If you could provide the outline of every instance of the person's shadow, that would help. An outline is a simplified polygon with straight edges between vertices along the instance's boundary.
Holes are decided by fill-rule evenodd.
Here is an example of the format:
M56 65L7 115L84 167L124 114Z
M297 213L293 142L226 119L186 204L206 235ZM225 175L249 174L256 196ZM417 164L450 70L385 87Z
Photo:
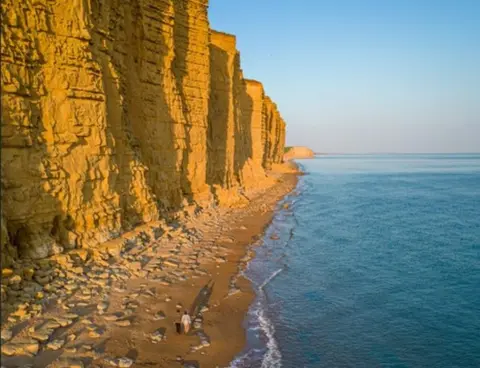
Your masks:
M189 313L193 321L203 307L208 305L208 302L211 296L215 282L211 280L210 280L199 292L191 306L190 311Z

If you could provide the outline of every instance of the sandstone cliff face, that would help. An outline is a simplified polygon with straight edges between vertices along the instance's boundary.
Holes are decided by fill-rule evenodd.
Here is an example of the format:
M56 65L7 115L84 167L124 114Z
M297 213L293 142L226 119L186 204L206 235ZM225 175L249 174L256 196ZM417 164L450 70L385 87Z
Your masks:
M233 187L237 184L234 165L235 139L236 117L237 119L235 94L238 82L238 72L236 42L235 36L226 34L212 30L210 48L210 79L211 77L208 122L209 120L208 139L208 154L207 167L209 184L227 188Z
M227 188L252 185L266 174L263 170L282 160L285 127L275 105L264 94L260 83L243 80L235 37L210 30L207 15L207 0L85 0L31 1L3 0L2 5L1 53L2 63L2 264L18 257L42 258L76 247L93 247L138 225L162 218L165 213L188 203L208 204L214 187Z
M241 118L239 122L240 127L238 136L243 144L239 146L240 150L238 151L236 156L240 158L238 161L238 169L240 180L243 186L248 187L255 186L265 180L265 173L263 165L264 143L262 138L263 124L263 117L264 91L261 83L253 80L244 80L239 98Z
M285 124L277 108L277 106L268 96L264 100L263 116L265 129L264 138L264 147L263 164L266 169L270 169L273 163L280 163L283 159L283 155L285 136Z

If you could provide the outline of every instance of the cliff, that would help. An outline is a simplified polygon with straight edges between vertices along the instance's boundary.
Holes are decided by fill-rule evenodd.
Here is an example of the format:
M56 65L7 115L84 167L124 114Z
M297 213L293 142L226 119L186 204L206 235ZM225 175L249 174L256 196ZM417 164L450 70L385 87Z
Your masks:
M240 81L238 77L238 59L235 36L211 30L210 55L210 93L208 119L209 123L208 132L208 152L207 169L208 175L207 180L209 184L228 189L237 185L234 163L235 157L235 133L236 123L235 98L234 94L237 86Z
M284 160L287 161L293 159L314 158L315 154L310 148L302 146L295 146L291 147L287 147L285 150L286 151L283 157Z
M285 136L285 125L274 103L265 95L261 83L243 79L235 37L210 30L207 13L208 0L169 0L37 1L5 0L2 4L1 46L2 96L2 230L1 245L3 268L17 258L42 258L74 248L94 247L142 224L161 221L182 208L206 206L222 191L240 190L268 180L267 173L273 163L281 162Z
M264 134L263 135L264 145L263 166L268 169L272 168L272 164L282 162L285 140L285 123L282 118L275 103L267 96L264 100L263 113Z

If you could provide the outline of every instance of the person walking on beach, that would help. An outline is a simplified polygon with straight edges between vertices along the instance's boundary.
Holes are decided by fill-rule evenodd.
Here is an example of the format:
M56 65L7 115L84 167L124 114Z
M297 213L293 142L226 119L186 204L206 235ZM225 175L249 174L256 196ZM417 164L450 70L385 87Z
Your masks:
M181 321L184 319L182 319L180 314L180 310L177 310L177 314L175 319L175 323L176 329L177 334L181 334Z
M187 311L185 311L183 317L182 315L181 321L183 325L184 329L184 333L186 334L189 332L191 321L191 319Z

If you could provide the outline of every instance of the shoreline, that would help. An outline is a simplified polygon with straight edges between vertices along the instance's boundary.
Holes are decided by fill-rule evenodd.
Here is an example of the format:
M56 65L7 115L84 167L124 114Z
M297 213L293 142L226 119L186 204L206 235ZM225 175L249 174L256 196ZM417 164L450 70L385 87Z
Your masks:
M145 246L135 246L117 262L109 261L110 270L101 270L93 263L88 271L94 271L96 276L66 273L62 286L69 285L64 298L60 298L36 317L23 322L24 326L11 329L13 336L2 344L2 366L10 367L35 363L54 368L82 362L83 366L102 367L119 366L119 359L125 359L134 367L227 367L246 346L246 332L243 327L243 322L255 295L251 282L240 273L256 253L250 245L260 240L273 218L277 204L295 189L301 171L298 166L288 163L278 166L272 174L278 181L270 187L249 191L250 202L243 208L206 210L195 217L184 221L180 232L169 234ZM197 320L192 331L187 336L175 334L174 322L177 308L201 311L202 320ZM201 297L200 293L211 281L215 282L209 296ZM71 318L66 326L55 326L55 321ZM44 341L37 339L41 331L46 334ZM45 322L50 324L50 329L45 329ZM55 343L61 347L55 351Z

